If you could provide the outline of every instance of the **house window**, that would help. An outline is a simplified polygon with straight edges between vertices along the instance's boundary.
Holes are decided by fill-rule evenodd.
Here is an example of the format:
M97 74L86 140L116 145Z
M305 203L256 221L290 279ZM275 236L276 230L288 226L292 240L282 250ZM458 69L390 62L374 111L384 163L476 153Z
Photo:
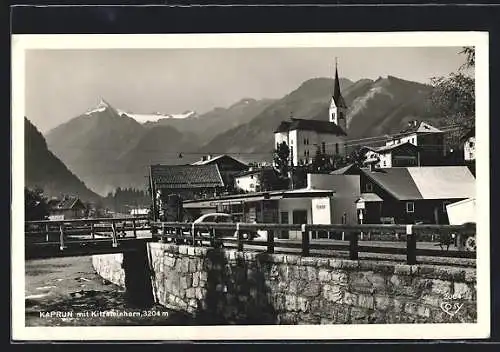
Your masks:
M472 148L474 147L474 142L470 141L472 142L469 142L469 147Z
M335 153L338 154L339 154L339 146L337 142L335 145Z
M368 192L372 192L373 190L373 185L371 183L367 183L366 186L366 191Z
M331 118L332 116L332 121L336 120L335 119L335 113L332 113Z
M307 157L307 152L308 151L304 150L304 157Z
M325 142L322 142L322 153L325 154L326 152L326 146Z
M308 139L304 138L304 145L307 145L307 140Z
M386 161L384 159L383 163L383 167L386 167Z
M255 188L255 185L254 184L250 184L249 187L251 188Z
M255 177L252 175L250 175L250 178L253 179Z
M406 212L409 213L414 213L414 202L406 202Z

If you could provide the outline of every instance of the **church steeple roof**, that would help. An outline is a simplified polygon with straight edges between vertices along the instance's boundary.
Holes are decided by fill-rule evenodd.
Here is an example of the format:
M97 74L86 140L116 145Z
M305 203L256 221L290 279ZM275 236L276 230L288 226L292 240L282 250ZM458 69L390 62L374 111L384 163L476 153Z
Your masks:
M335 60L335 76L334 83L333 98L337 107L341 107L345 108L347 107L343 97L341 93L339 80L337 66L337 60Z

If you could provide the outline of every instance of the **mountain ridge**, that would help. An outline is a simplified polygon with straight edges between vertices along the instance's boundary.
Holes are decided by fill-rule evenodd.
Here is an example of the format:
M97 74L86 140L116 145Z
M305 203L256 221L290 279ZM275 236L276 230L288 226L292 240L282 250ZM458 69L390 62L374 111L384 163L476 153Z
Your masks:
M44 194L50 197L58 197L62 195L71 195L80 197L84 201L100 201L101 197L87 188L85 184L74 174L68 169L66 165L51 152L49 150L46 142L41 132L33 125L29 119L25 117L25 121L24 125L25 131L25 185L29 188L43 188Z
M153 163L187 164L196 161L201 154L233 154L248 162L271 159L274 145L274 131L281 121L291 117L311 119L328 120L328 108L333 91L334 83L332 78L316 77L305 81L281 99L256 99L245 97L225 108L217 107L203 114L183 119L163 119L142 124L108 104L109 108L98 107L88 115L80 115L50 131L47 135L47 142L50 149L92 189L103 195L119 187L146 187L144 178L147 173L147 165ZM348 140L397 133L411 119L427 119L431 122L440 120L426 109L426 97L433 90L432 86L405 80L392 76L352 81L344 78L340 79L341 92L348 106L347 119ZM100 173L96 177L95 169Z

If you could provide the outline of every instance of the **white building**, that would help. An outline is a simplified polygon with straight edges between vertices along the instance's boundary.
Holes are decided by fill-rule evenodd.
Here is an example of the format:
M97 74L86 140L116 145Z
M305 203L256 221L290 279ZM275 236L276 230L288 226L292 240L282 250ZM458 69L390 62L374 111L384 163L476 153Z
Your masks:
M367 147L361 148L365 158L364 162L366 165L373 164L375 167L382 168L401 167L420 166L420 153L419 148L412 143L406 141L405 143L379 147Z
M276 147L283 142L287 144L290 150L290 158L294 165L301 165L311 163L318 147L322 153L332 156L335 155L345 156L346 122L346 112L347 108L344 100L341 94L337 69L336 67L335 74L334 88L329 110L329 116L323 120L316 120L292 118L288 121L282 121L275 133L275 143Z
M475 160L475 145L476 147L475 138L475 133L474 129L471 129L464 137L464 143L463 147L464 151L464 160L467 161L471 161Z
M446 205L446 210L448 217L450 225L459 225L470 222L475 223L476 219L475 215L476 213L475 198L470 198L449 204Z

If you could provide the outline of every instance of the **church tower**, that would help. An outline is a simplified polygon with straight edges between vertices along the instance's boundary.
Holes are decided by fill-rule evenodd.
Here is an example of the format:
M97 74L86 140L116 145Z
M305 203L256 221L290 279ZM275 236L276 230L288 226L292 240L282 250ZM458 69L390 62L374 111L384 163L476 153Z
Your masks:
M347 128L346 117L347 107L345 103L344 99L341 94L337 68L337 59L335 65L335 75L333 95L331 101L329 109L329 121L334 123L341 128L345 133Z

